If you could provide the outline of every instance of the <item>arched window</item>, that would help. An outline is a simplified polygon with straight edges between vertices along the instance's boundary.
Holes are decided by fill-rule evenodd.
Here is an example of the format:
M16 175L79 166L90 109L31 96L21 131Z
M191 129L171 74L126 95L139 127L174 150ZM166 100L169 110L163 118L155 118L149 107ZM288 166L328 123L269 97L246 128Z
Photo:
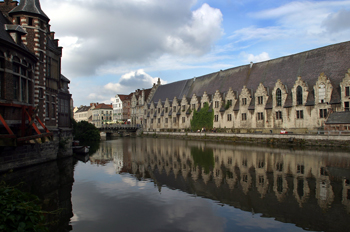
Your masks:
M303 87L299 86L298 85L296 93L297 97L297 105L302 105L303 103L303 101L302 88Z
M276 106L281 106L282 104L281 91L279 87L276 91Z
M325 97L325 83L324 85L323 83L319 85L319 103L324 103Z

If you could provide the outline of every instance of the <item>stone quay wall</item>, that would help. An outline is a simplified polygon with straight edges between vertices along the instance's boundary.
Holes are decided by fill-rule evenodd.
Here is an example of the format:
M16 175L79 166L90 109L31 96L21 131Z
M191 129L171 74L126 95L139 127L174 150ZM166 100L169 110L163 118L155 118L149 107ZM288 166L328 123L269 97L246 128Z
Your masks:
M311 135L303 134L254 134L246 133L248 134L226 133L213 133L209 132L205 133L183 132L143 132L142 135L145 136L172 138L190 139L197 140L203 140L218 141L227 142L244 143L273 144L307 146L332 147L341 147L350 148L350 135L321 135L309 134Z
M73 155L72 146L72 129L66 130L52 130L54 137L53 141L43 143L39 143L27 144L15 147L0 147L0 173L8 171L14 169L21 168L51 161L66 157L69 157Z

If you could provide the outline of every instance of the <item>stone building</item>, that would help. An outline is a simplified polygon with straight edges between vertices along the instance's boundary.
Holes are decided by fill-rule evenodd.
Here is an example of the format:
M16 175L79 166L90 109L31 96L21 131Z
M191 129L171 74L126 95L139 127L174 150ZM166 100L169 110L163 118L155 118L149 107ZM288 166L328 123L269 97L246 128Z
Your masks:
M152 89L151 88L149 89L143 89L141 90L139 89L132 93L131 104L131 124L138 124L142 125L145 116L144 115L143 109L145 105L147 102L149 96Z
M107 105L107 104L102 103L95 106L95 107L92 111L92 124L94 124L98 128L105 124L112 123L113 121L113 108L112 104Z
M200 110L206 101L214 113L213 127L235 132L278 132L285 127L289 132L302 133L323 129L325 122L331 113L349 110L350 62L350 43L349 41L259 63L252 63L202 76L158 86L149 103L143 106L142 114L146 115L143 128L149 131L172 130L180 130L189 129L194 110Z
M118 122L122 122L124 120L124 116L125 116L123 112L123 102L127 97L128 95L117 94L112 104L113 106L113 121L117 123Z
M71 109L71 99L72 95L70 94L68 84L69 86L70 80L68 79L63 75L61 75L60 82L60 87L58 94L58 126L61 127L68 127L68 129L71 125L71 116L72 118Z
M97 103L90 103L90 105L88 106L82 106L78 107L76 111L74 113L74 118L76 122L85 121L92 123L92 110L99 104Z

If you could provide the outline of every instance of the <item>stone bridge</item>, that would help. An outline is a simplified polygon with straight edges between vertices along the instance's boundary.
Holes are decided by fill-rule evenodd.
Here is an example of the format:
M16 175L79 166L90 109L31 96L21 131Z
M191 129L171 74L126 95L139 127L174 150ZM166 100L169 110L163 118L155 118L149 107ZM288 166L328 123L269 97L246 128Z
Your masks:
M135 134L137 130L143 128L139 125L123 124L122 125L116 124L110 124L108 125L103 125L97 129L99 129L101 133L102 132L106 133L106 136L116 135L123 136L133 134Z

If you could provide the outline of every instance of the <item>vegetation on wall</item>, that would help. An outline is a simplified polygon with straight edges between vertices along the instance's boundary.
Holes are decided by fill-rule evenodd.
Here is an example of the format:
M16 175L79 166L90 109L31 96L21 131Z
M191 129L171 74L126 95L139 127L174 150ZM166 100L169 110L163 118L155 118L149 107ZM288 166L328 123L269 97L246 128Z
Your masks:
M50 230L45 226L46 220L44 214L47 214L49 212L42 211L40 205L40 201L38 197L34 195L27 193L21 191L13 187L6 186L3 182L0 185L0 231L14 231L23 232L27 231L46 232Z
M205 174L207 174L213 169L214 165L214 160L213 149L205 148L203 150L198 148L199 147L191 147L191 155L194 161L194 165L197 166L201 167L204 171Z
M86 121L84 121L76 122L74 119L73 122L73 132L74 138L75 140L84 141L100 141L100 133L98 129L92 124Z
M205 101L203 108L199 111L194 110L193 115L191 122L191 129L194 131L200 130L204 127L205 127L207 131L213 128L214 113L213 111L209 112L209 104L206 102Z

